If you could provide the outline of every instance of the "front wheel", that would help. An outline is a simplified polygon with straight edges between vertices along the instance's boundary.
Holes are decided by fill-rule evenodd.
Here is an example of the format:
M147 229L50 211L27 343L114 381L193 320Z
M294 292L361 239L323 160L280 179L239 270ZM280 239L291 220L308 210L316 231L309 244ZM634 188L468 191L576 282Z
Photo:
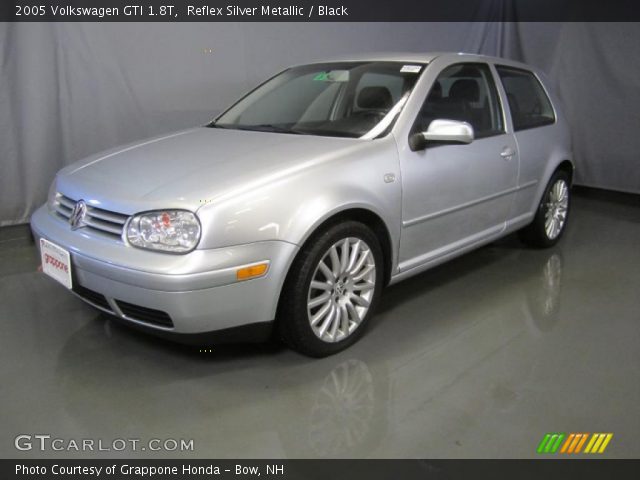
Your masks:
M311 238L302 249L293 264L282 293L282 298L278 314L278 326L282 338L291 348L309 356L322 357L336 353L350 346L363 334L366 324L372 315L380 295L383 282L383 259L380 245L374 233L362 223L349 221L333 226Z
M559 169L552 176L545 190L532 223L520 231L520 237L525 243L537 247L549 247L555 245L561 237L565 229L568 218L570 203L570 179L568 173Z

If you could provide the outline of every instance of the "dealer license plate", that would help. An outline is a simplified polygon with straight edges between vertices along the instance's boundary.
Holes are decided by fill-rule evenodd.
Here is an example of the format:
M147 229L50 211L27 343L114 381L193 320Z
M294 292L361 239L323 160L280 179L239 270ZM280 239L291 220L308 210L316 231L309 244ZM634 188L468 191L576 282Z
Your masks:
M49 276L56 280L70 290L72 287L72 281L70 255L68 251L57 245L45 239L40 239L40 246L42 266L42 271Z

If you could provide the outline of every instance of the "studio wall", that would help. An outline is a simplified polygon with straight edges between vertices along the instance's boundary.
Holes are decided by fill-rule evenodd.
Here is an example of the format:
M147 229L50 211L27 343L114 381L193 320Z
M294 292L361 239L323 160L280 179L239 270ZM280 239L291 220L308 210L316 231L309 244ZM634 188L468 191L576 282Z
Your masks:
M340 54L379 51L461 51L506 56L542 67L555 85L571 121L579 184L640 193L640 172L636 165L640 146L640 112L640 30L637 24L481 23L177 23L169 24L71 23L0 23L0 226L27 222L34 209L44 202L51 179L61 167L94 152L145 137L204 123L244 92L285 66Z

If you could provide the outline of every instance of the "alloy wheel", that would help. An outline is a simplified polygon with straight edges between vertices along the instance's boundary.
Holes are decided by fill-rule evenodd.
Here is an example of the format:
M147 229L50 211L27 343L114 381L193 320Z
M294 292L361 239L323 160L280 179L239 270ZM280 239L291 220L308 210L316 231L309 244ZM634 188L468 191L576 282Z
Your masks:
M565 224L569 203L569 191L567 183L564 179L558 179L553 185L549 191L546 205L545 218L545 231L548 238L552 241L559 236Z
M370 248L364 240L354 237L349 237L340 240L332 245L325 253L318 264L312 277L307 298L307 311L309 323L315 335L324 342L334 343L343 340L351 335L359 326L369 310L375 290L376 276L375 258Z

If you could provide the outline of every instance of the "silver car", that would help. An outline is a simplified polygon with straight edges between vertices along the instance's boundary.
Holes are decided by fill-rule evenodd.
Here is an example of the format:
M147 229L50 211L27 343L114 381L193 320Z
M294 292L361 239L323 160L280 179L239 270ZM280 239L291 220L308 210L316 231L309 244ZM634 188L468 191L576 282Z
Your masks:
M557 101L537 70L509 60L468 54L434 53L360 56L291 67L257 87L207 125L142 141L97 154L62 169L53 181L47 203L34 213L31 224L41 252L43 271L95 307L145 331L196 344L267 339L274 332L291 347L310 356L326 356L350 346L363 334L385 285L395 283L517 230L525 241L540 248L556 244L566 227L573 170L569 131Z

